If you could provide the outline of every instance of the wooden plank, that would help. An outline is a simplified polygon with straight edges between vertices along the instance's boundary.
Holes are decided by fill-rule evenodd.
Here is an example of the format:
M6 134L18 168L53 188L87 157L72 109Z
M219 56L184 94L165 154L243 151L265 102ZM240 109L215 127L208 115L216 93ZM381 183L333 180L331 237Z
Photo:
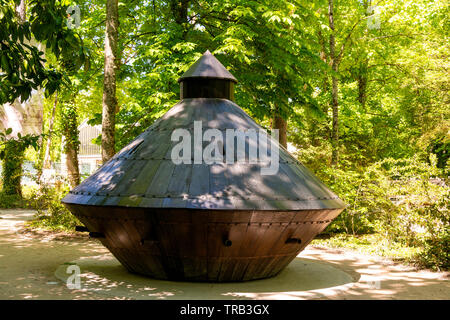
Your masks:
M171 180L172 175L175 168L175 166L171 160L165 160L160 163L159 167L145 192L146 197L155 197L153 196L162 197L167 194L167 188Z
M120 234L118 234L119 238L121 234L124 239L121 240L125 243L126 252L128 261L128 263L133 265L135 270L140 273L144 274L148 272L153 273L154 271L152 266L149 266L145 263L144 256L140 241L141 241L141 237L135 228L133 228L133 222L125 219L119 219L121 220L116 220L119 225L117 226L117 230L120 230Z
M154 154L157 149L163 144L167 144L170 140L166 131L150 131L147 137L145 142L139 147L139 152L134 155L135 158L146 159L151 158L155 158Z
M168 277L174 279L179 279L183 277L183 268L181 263L179 259L177 249L173 242L173 234L172 224L158 223L157 227L157 231L159 243L159 247L162 254L161 257L161 262Z
M145 160L127 160L132 163L118 181L116 186L110 192L111 195L120 197L124 196L128 196L133 195L129 191L129 187L134 183L141 172L144 165L146 163Z
M119 182L123 177L128 169L135 163L132 161L127 161L120 159L121 160L116 160L116 162L113 167L112 167L107 171L101 171L99 179L99 184L97 189L97 193L105 195L111 196L112 191L118 186Z
M140 164L144 165L141 168L140 174L136 178L134 182L129 185L128 189L128 193L131 194L143 195L146 193L149 183L153 179L157 172L162 160L148 160Z
M255 228L255 231L253 231L255 234L254 238L255 240L251 246L251 251L246 251L249 252L245 254L245 256L254 257L260 257L265 250L266 252L268 243L267 241L266 234L269 228L269 223L262 223L253 227L253 225L249 226L248 231L253 228ZM248 280L257 277L256 269L257 271L259 264L259 259L249 259L249 262L243 274L243 281Z
M189 195L192 197L198 197L204 195L208 195L210 190L209 183L210 178L209 177L209 166L205 164L192 164L191 184L189 186Z
M172 224L173 229L178 238L176 242L177 246L177 253L182 259L184 277L191 279L199 278L206 275L207 271L206 256L206 232L202 232L201 228L197 225L189 223L179 223L177 224Z
M207 265L208 280L217 281L220 276L221 266L223 262L223 258L226 254L229 247L225 247L223 242L224 238L228 237L230 226L227 224L219 224L209 223L207 227L208 228L207 249L208 256Z
M189 194L189 187L191 183L192 175L192 166L185 164L180 164L175 166L173 174L170 178L169 185L168 183L167 193L171 195L171 197L178 197Z
M96 193L100 188L106 184L112 183L112 179L115 174L115 170L121 167L123 161L119 160L111 160L104 165L103 165L101 170L98 170L93 174L86 179L82 183L72 190L72 192L87 192Z
M241 259L234 259L234 257L238 257L241 250L241 246L243 245L244 236L247 231L248 224L240 223L233 224L229 224L228 239L232 241L232 245L221 252L221 254L224 259L221 266L220 273L218 279L220 281L226 281L233 278L234 272L235 274L235 270L239 265L237 261Z

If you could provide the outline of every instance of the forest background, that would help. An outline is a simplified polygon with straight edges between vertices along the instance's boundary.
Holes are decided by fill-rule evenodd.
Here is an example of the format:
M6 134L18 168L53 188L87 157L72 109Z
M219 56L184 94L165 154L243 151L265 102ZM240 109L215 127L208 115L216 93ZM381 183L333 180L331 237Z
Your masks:
M10 128L0 134L0 157L3 161L0 198L0 207L30 206L39 210L32 227L72 229L79 222L58 202L66 192L81 181L77 158L79 143L77 126L87 118L92 125L102 124L102 134L93 141L102 146L102 158L106 161L161 116L179 100L178 77L208 49L238 78L235 97L238 104L263 127L280 129L280 143L289 146L296 158L313 171L349 205L314 244L348 247L436 269L448 269L450 244L449 203L450 108L449 93L449 3L443 0L354 1L348 0L259 0L192 0L100 1L0 0L0 103L24 102L39 90L44 96L43 135L14 135ZM60 160L62 152L66 154L69 173L67 179L51 185L41 181L40 172ZM28 188L21 185L23 160L33 160L38 171L38 187Z

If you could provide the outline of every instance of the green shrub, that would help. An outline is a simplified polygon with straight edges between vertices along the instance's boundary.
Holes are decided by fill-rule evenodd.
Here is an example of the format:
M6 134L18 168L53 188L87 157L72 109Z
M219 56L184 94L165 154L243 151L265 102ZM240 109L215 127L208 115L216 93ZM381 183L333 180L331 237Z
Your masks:
M439 270L450 270L450 216L449 211L450 193L446 193L440 200L433 203L429 206L423 209L423 214L426 218L428 232L429 236L424 239L424 250L419 256L420 262L423 266Z
M347 208L334 221L327 229L326 232L333 233L338 233L343 232L354 235L371 233L376 231L376 226L377 220L386 212L393 212L397 210L395 205L390 201L387 190L388 184L388 179L376 170L353 171L327 167L319 174L321 179L347 204Z
M51 200L47 205L47 210L38 210L34 220L30 224L30 226L55 230L74 231L76 226L82 223L66 209L64 205L61 204L59 200Z
M418 255L420 263L422 266L440 271L441 270L450 270L450 260L449 256L450 252L450 231L447 227L447 230L441 235L435 238L425 240L424 250Z
M0 208L34 208L34 203L33 199L37 189L37 187L31 186L23 186L22 191L22 196L16 194L10 195L0 191Z
M11 195L12 194L7 194L4 192L0 192L0 208L18 208L23 207L25 206L25 202L20 195L15 194Z
M55 186L43 185L41 187L35 194L33 202L33 207L37 209L37 212L33 221L29 224L31 227L44 228L53 230L74 231L76 225L82 225L80 221L68 210L65 207L60 201L69 190L69 186L62 183L56 183Z
M431 155L429 163L416 157L403 159L396 159L388 158L364 168L349 170L328 167L320 169L317 174L348 206L329 226L324 232L332 235L343 234L356 236L374 233L380 235L384 242L385 252L396 253L403 247L409 252L415 252L415 256L409 260L414 260L423 266L441 270L449 268L449 214L450 192L447 179L442 178L444 170L438 169L436 155ZM340 239L339 243L347 241L350 245L356 245L354 240L351 244L348 239L353 239L345 236L345 240Z

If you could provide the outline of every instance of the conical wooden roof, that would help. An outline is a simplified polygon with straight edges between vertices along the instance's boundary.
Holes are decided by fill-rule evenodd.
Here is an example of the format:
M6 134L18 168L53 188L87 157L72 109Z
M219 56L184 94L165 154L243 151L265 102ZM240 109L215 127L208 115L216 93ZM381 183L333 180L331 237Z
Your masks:
M240 107L230 100L213 98L193 98L182 100L106 163L67 195L62 201L71 204L152 208L181 208L239 210L307 210L344 208L345 204L305 167L275 141L275 146L279 152L279 169L276 175L261 175L261 168L268 165L264 163L228 163L174 164L171 158L172 148L180 142L171 140L172 131L179 128L187 129L192 134L195 121L202 121L203 132L211 128L220 130L224 136L227 129L258 130L262 128L243 111ZM250 137L246 141L246 150L252 145L258 143ZM202 63L196 62L196 70L202 69ZM204 55L200 60L205 62Z
M237 83L237 80L208 50L178 79L178 82L188 79L195 78L203 78L226 79Z

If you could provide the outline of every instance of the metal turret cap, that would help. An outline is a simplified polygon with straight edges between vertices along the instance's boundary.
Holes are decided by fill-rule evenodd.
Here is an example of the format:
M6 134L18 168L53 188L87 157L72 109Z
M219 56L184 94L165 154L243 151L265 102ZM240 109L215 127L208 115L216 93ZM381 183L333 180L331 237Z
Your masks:
M219 60L212 55L208 49L202 56L202 57L195 62L177 81L180 82L187 79L198 78L203 78L222 79L229 80L233 82L237 83L237 79L221 64Z

